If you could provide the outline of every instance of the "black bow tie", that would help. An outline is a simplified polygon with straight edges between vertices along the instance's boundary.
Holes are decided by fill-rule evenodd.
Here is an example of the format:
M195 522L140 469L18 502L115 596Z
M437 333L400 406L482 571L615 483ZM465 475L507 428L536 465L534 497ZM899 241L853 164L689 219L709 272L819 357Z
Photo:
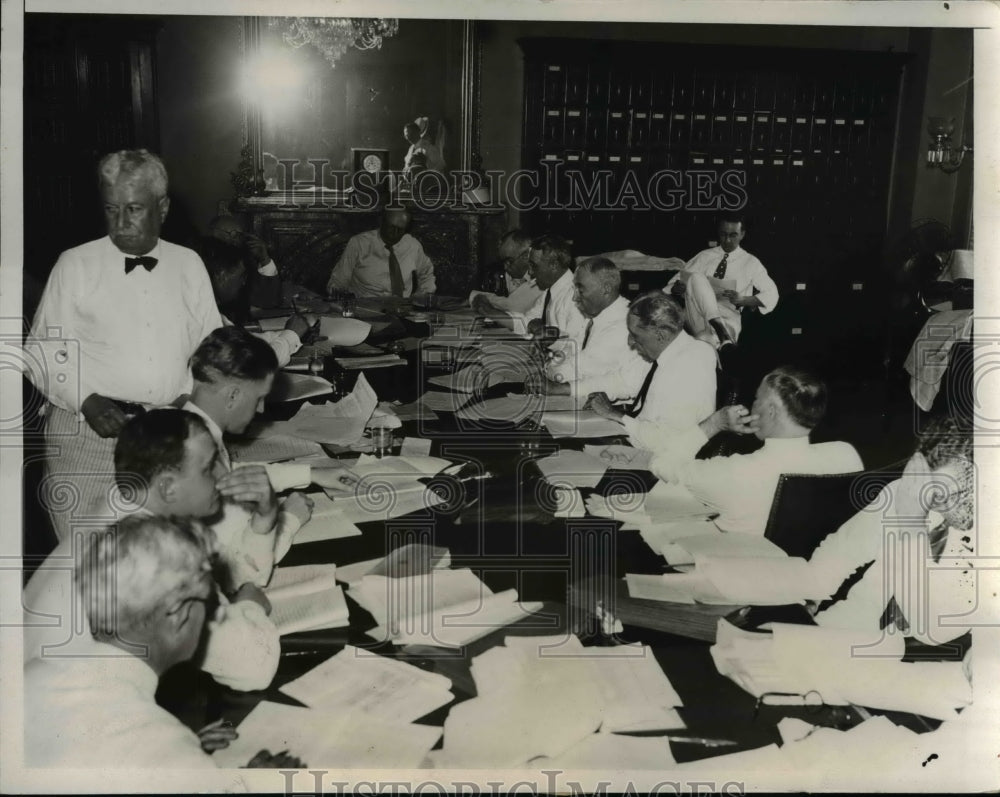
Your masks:
M142 266L148 271L152 271L157 264L158 260L150 256L142 256L138 257L125 257L125 273L128 274L138 266Z

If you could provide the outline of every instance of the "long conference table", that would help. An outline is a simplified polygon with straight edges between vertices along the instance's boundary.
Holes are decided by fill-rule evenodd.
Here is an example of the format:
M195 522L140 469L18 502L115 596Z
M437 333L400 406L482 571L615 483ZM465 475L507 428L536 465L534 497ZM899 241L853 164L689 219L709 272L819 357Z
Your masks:
M157 700L195 730L221 717L237 726L261 700L301 706L278 689L350 645L401 660L451 679L454 701L417 721L440 727L453 706L477 695L469 662L510 636L577 635L585 645L605 646L637 642L647 645L684 704L678 711L687 729L669 732L672 757L679 763L780 743L777 722L787 716L830 727L849 727L864 719L851 708L759 705L756 699L717 671L706 640L626 624L617 632L592 610L597 601L614 618L616 595L622 595L624 573L664 573L664 560L647 546L636 531L621 531L617 522L597 517L557 518L534 460L563 448L580 449L585 441L568 438L555 440L535 423L488 423L479 428L449 412L438 412L435 420L405 420L396 437L418 437L431 440L430 455L467 463L464 471L478 477L465 482L467 509L434 507L382 522L358 523L362 535L293 545L281 566L334 562L338 567L384 556L401 545L412 543L449 549L452 568L470 568L494 592L515 588L521 601L541 601L543 609L474 641L458 651L423 646L400 649L387 641L377 642L365 633L377 623L346 591L351 620L348 627L282 636L282 659L270 688L257 692L237 692L218 685L191 664L181 665L163 677ZM431 334L427 323L408 321L403 308L379 326L383 333L367 342L383 345L395 337L408 338L404 366L367 370L365 376L382 401L414 402L427 388L427 378L446 371L426 365L414 340ZM352 354L345 348L326 358L326 374L349 391L359 371L339 373L333 356ZM267 416L278 419L290 417L301 403L268 406ZM476 398L505 394L512 385L498 385ZM616 481L611 477L594 489L598 491ZM310 766L322 766L323 762L305 761Z

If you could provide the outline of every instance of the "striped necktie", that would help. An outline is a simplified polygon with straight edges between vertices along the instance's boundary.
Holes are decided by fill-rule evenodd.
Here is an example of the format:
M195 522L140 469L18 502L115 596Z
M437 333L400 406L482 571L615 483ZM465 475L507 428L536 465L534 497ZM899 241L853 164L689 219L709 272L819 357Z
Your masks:
M654 361L651 366L642 385L631 406L626 412L627 415L634 418L638 416L644 406L645 399L658 366L658 362Z
M717 267L713 275L714 279L725 279L727 268L728 252L726 252Z

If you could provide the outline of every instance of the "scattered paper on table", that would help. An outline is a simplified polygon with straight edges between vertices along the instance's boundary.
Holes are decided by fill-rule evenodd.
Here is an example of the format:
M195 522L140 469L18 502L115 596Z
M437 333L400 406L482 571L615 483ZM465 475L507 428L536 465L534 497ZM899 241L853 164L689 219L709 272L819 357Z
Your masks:
M507 396L490 399L476 403L467 405L458 411L457 416L466 420L481 421L486 420L508 422L514 424L518 424L540 411L542 406L541 396Z
M739 533L727 533L719 531L714 534L702 534L680 538L663 546L660 551L670 565L694 563L701 557L732 557L787 558L787 554L779 547L763 536Z
M356 318L325 316L320 316L320 335L327 338L331 344L339 346L355 346L362 343L368 336L371 330L371 324Z
M294 401L328 394L332 392L332 384L321 376L291 373L286 371L279 371L275 374L273 387L266 400L272 402L281 402Z
M404 457L408 455L429 456L432 444L432 440L426 438L406 437L403 441L400 450L400 455Z
M608 466L600 460L586 453L569 450L562 450L555 454L536 460L536 464L549 483L560 486L591 488L595 487L603 477Z
M349 624L349 610L341 588L336 582L334 565L307 565L298 567L277 567L265 592L272 606L271 618L281 635L317 629L345 627Z
M618 444L610 445L584 445L584 452L601 460L610 468L640 470L649 470L652 455L651 451Z
M570 437L587 438L617 436L625 433L624 428L619 422L604 418L589 410L571 412L559 411L547 411L543 413L541 421L553 437Z
M266 437L233 440L228 443L227 447L234 462L247 463L275 463L314 455L323 454L322 448L318 443L287 434L273 434Z
M344 517L343 513L336 503L326 495L322 493L316 493L309 496L314 503L311 519L295 533L292 544L302 544L361 535L360 529Z
M733 601L718 591L714 585L697 572L689 573L672 573L660 575L625 574L630 597L641 599L687 604L702 603L713 605L732 605Z

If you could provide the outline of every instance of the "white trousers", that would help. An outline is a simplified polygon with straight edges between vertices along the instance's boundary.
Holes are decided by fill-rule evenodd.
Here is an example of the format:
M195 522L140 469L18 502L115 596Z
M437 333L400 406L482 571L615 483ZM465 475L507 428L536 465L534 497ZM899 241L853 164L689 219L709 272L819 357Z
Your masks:
M729 332L733 340L737 342L741 329L741 314L728 300L717 298L708 278L702 274L693 274L687 282L685 296L686 316L687 326L690 334L717 347L720 342L709 322L715 319L721 320Z

